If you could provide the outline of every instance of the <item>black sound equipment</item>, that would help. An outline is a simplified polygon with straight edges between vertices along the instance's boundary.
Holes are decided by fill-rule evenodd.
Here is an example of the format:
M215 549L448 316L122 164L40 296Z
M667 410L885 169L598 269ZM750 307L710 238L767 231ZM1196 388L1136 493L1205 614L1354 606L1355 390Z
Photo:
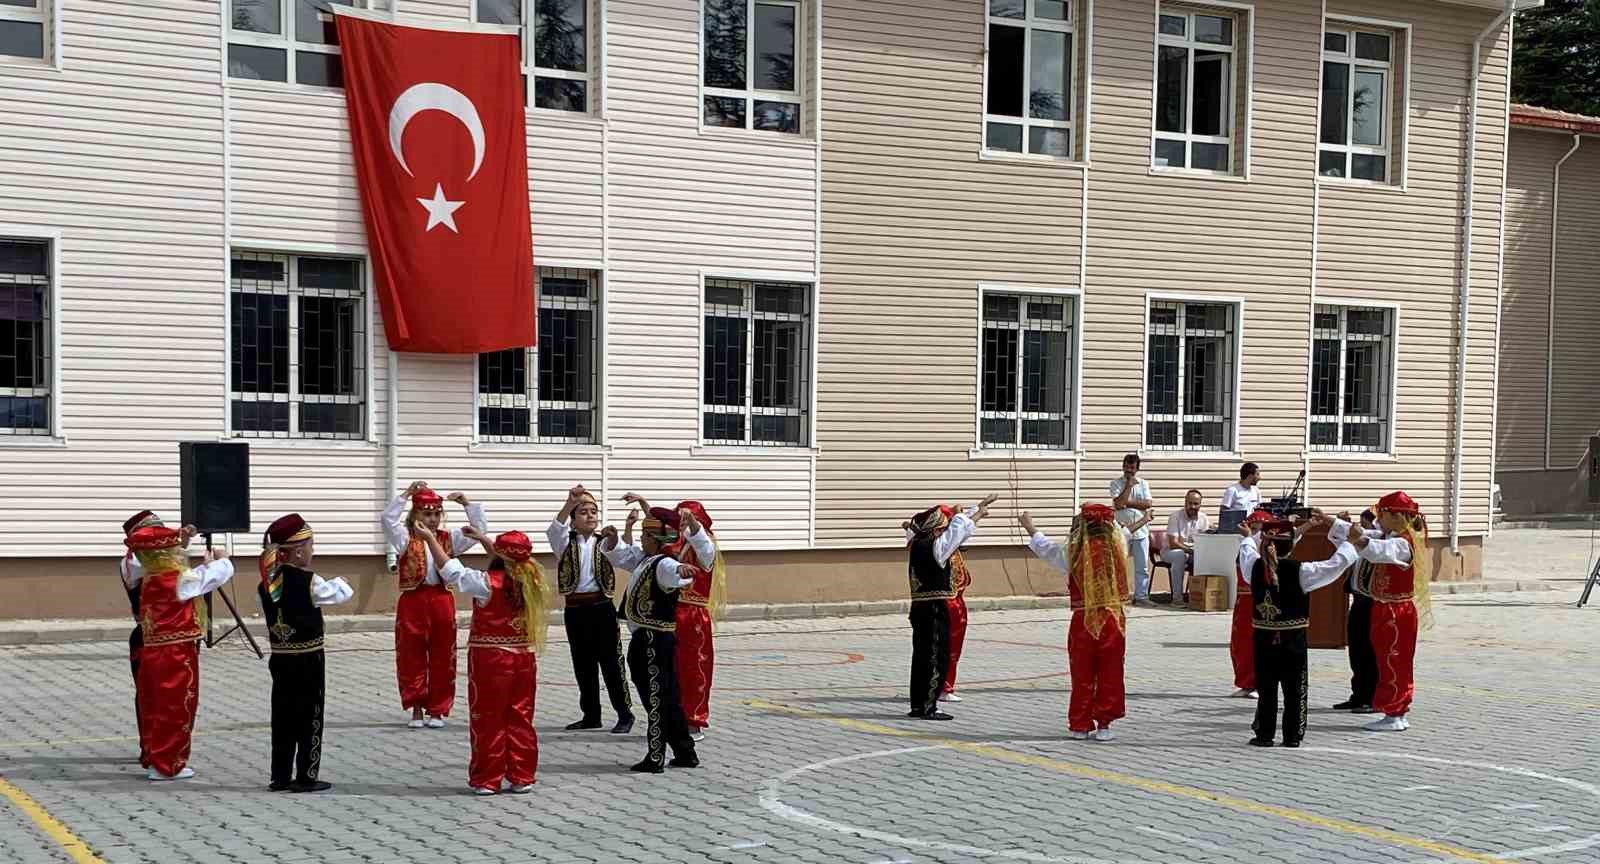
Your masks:
M1586 456L1586 461L1588 477L1588 499L1590 504L1600 504L1600 436L1592 436L1589 440L1589 444Z
M192 525L202 534L225 533L248 533L250 529L250 493L249 448L247 443L180 442L181 511L183 524Z

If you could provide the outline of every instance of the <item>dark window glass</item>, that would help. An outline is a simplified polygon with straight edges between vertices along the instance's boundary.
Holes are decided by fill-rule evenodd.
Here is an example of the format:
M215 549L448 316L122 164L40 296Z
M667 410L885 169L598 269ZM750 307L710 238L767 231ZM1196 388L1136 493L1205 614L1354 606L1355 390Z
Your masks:
M1148 374L1146 400L1148 412L1154 414L1172 414L1177 412L1178 382L1178 337L1152 334L1148 338Z
M360 301L348 298L302 296L299 303L300 391L305 394L350 396L358 391L357 368Z
M285 295L250 293L236 291L231 294L231 326L232 332L231 387L235 392L256 393L289 393L289 298Z
M534 65L540 68L577 72L587 72L587 20L584 0L533 0L535 24L534 45Z
M43 59L44 55L44 33L42 23L6 20L0 22L0 55L4 55Z
M1011 412L1016 410L1016 390L1018 331L1013 329L984 328L983 337L983 385L981 397L981 410Z
M1348 64L1325 62L1323 66L1321 131L1321 143L1341 145L1348 143L1350 68Z
M1156 127L1158 131L1180 133L1186 132L1186 110L1188 95L1188 49L1179 47L1163 46L1159 49L1157 76Z
M350 0L295 0L295 39L302 43L337 45L336 28L330 6L335 4L348 6L352 5Z
M588 111L586 98L587 88L586 82L576 80L536 76L534 82L534 107L546 109L576 112L584 112Z
M479 436L487 438L512 437L525 439L530 437L530 409L525 408L480 407L478 414Z
M704 125L745 129L747 123L746 111L748 100L743 98L709 95L704 97Z
M1022 117L1023 113L1025 40L1026 28L992 24L989 28L989 55L988 64L989 82L987 112L994 115Z
M345 403L304 402L299 405L301 433L308 436L358 437L363 430L363 406L359 404Z
M1350 176L1354 179L1382 182L1385 180L1386 166L1386 158L1378 155L1352 154Z
M231 28L240 31L268 34L282 34L281 6L279 0L232 0L231 9Z
M594 436L593 425L593 413L589 410L544 408L539 411L538 434L543 439L577 439L583 441L592 441Z
M477 20L482 23L518 26L521 22L521 7L520 0L477 0L476 5Z
M704 86L739 90L746 88L747 0L704 0Z
M795 91L795 48L796 36L795 19L796 11L794 7L757 3L755 7L754 90Z
M996 123L991 122L987 124L985 144L987 148L992 150L1022 153L1023 127L1019 125Z
M539 310L538 381L538 396L541 401L590 402L593 398L593 355L595 319L590 308L543 308Z
M1015 421L1009 418L983 418L980 425L982 442L987 444L1010 445L1016 442L1016 432Z
M753 128L757 130L791 133L798 133L800 125L800 105L792 103L759 100L754 101Z
M703 399L706 404L740 406L745 405L746 346L747 319L708 315L705 318L705 343L703 385Z
M246 432L287 434L289 430L289 402L276 402L233 400L232 405L232 428L237 431Z
M1355 36L1355 54L1358 59L1386 62L1390 61L1391 39L1386 35L1357 32Z
M1321 151L1319 157L1319 174L1324 177L1342 178L1346 176L1346 169L1347 153L1335 151Z
M527 392L527 349L515 348L478 355L478 392L485 394L522 394Z
M342 88L343 84L341 55L301 50L296 52L295 58L296 74L296 81L301 84L337 88Z
M1070 119L1069 82L1071 55L1067 33L1048 30L1035 30L1031 33L1029 115L1033 118L1063 121Z
M251 45L229 44L228 50L229 77L253 80L278 81L282 82L287 81L287 54L285 50Z
M1312 387L1312 401L1311 414L1324 416L1336 414L1338 410L1337 394L1338 378L1338 340L1329 340L1319 339L1314 341L1313 356Z
M703 424L702 437L708 441L723 441L743 443L745 439L743 415L738 414L716 413L708 412L703 414Z

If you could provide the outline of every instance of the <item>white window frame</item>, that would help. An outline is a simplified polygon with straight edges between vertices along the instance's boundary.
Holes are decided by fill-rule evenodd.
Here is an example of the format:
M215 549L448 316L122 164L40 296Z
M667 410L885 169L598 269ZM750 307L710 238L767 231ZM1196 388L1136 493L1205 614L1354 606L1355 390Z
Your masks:
M818 302L817 278L815 274L750 272L702 270L699 278L697 307L696 382L696 450L711 453L723 451L793 455L815 452L817 404ZM746 328L745 363L745 398L742 406L708 405L705 400L704 377L706 334L706 284L718 280L727 281L784 283L807 290L807 312L802 316L780 313L754 312L754 291L745 296L745 312L752 325ZM799 401L801 408L755 408L753 401L755 375L754 322L758 318L772 320L802 320L808 327L803 343L805 352L806 391ZM804 440L796 443L754 442L752 415L800 416ZM708 441L705 436L704 416L711 413L744 415L744 443L729 443L720 439Z
M1320 457L1375 458L1392 457L1395 452L1398 370L1400 354L1400 308L1397 304L1375 301L1340 299L1319 299L1313 307L1312 336L1310 360L1313 385L1315 381L1316 342L1335 338L1339 340L1337 377L1334 383L1338 409L1331 415L1308 414L1308 447ZM1348 333L1348 319L1345 313L1352 309L1368 309L1385 311L1388 315L1389 343L1387 347L1387 398L1383 407L1386 416L1374 421L1359 417L1354 423L1364 425L1380 424L1384 429L1383 446L1377 449L1365 448L1353 449L1343 443L1345 425L1351 422L1345 411L1344 379L1347 373L1345 348L1350 341L1382 343L1383 338L1360 334L1352 339ZM1312 444L1309 429L1310 424L1336 424L1339 428L1339 444L1331 445ZM1315 316L1325 310L1338 310L1339 324L1334 337L1316 327ZM1308 408L1312 405L1313 393L1308 392Z
M0 224L0 240L43 243L47 246L46 261L47 270L46 301L47 327L44 334L49 360L48 376L45 387L27 388L29 392L23 393L19 390L0 390L0 395L36 397L42 395L49 400L47 428L43 430L19 430L7 426L0 433L0 448L17 447L63 446L66 442L63 424L61 354L62 337L61 310L63 305L60 301L61 287L60 271L62 236L59 230L28 225L14 225Z
M784 140L794 140L806 137L806 131L816 120L809 115L817 109L808 104L804 71L807 67L806 40L807 19L805 13L808 0L746 0L745 74L747 87L742 90L706 86L705 81L705 0L698 2L697 123L702 132L725 133L750 133L777 137ZM786 6L794 10L796 28L794 36L794 69L795 89L791 91L760 90L754 87L755 69L755 42L753 27L756 5ZM798 104L800 111L799 126L795 133L754 129L756 100ZM745 125L743 129L705 123L705 100L707 96L745 99Z
M1164 1L1156 4L1153 61L1150 160L1150 171L1162 173L1193 174L1210 177L1249 177L1250 156L1249 143L1253 106L1254 4L1226 2L1222 0L1198 0L1197 5ZM1201 51L1229 54L1231 76L1227 101L1228 111L1227 136L1198 135L1192 132L1194 122L1195 53ZM1183 47L1187 53L1184 133L1158 131L1160 54L1163 47ZM1222 45L1194 40L1196 16L1229 17L1234 21L1231 44ZM1193 149L1195 143L1228 145L1228 167L1223 170L1193 168ZM1157 166L1156 145L1161 140L1184 143L1186 164L1181 167ZM1162 34L1160 24L1162 17L1182 17L1186 20L1184 37ZM1245 57L1252 67L1248 76L1244 74L1238 49L1242 40L1245 45ZM1238 104L1241 87L1245 88L1244 117L1239 116ZM1243 165L1243 171L1236 170L1236 165Z
M479 355L474 355L472 433L473 448L482 449L541 449L586 450L605 447L604 414L605 327L606 315L604 303L606 275L599 265L542 261L536 265L536 279L546 271L573 270L585 272L590 282L590 300L595 322L593 345L593 401L586 403L548 402L539 398L537 346L521 349L528 352L528 384L525 392L518 394L487 394L480 391L480 374ZM556 410L571 405L592 412L591 440L567 438L541 438L538 434L538 414L546 408ZM490 438L508 438L513 436L482 436L479 424L479 409L488 407L529 409L529 436L526 440L497 441ZM537 291L538 308L571 308L552 298L547 298L543 291ZM534 322L537 329L537 308Z
M1077 41L1075 23L1082 0L1069 1L1067 21L1035 17L1036 0L1024 0L1024 19L992 15L989 0L980 0L984 5L985 18L984 31L983 82L981 109L980 148L981 155L1008 158L1026 157L1068 162L1078 159L1079 155L1074 133L1075 121L1079 114L1076 96L1080 84L1077 66L1080 48ZM1070 54L1067 64L1069 92L1065 94L1069 119L1065 121L1032 118L1030 114L1032 33L1035 29L1065 33ZM991 27L995 24L1023 28L1023 117L988 114L990 39ZM1068 145L1065 157L1029 152L1030 131L1033 127L1065 129ZM1022 152L989 148L987 131L990 122L1022 127Z
M0 55L0 64L26 65L36 67L42 64L60 70L59 20L61 0L33 0L35 6L31 8L6 5L0 5L0 20L41 24L41 42L42 55L38 57L27 57L16 55Z
M603 65L599 60L597 32L602 24L604 0L585 0L585 42L586 72L575 72L535 66L536 48L533 32L529 27L533 17L532 0L519 0L521 25L508 25L480 22L477 18L478 0L468 0L467 18L471 29L519 36L520 68L524 81L525 107L536 116L555 118L579 118L596 116L599 97L599 80ZM538 107L535 103L535 81L537 77L556 78L585 82L585 109L580 112Z
M223 440L246 440L253 446L323 446L342 447L371 445L377 440L374 425L374 359L373 278L370 260L366 255L324 249L263 248L240 246L229 249L228 270L224 275L226 319L224 369L225 429ZM310 399L299 393L299 372L298 271L293 262L300 257L349 259L359 263L360 290L318 296L358 295L362 309L360 317L364 325L362 353L365 366L358 378L362 393L349 396L316 394ZM232 354L232 297L235 291L231 265L233 258L242 253L286 259L285 282L289 292L289 391L281 394L234 390L231 372ZM361 404L364 429L361 434L352 436L306 435L299 430L299 413L291 408L289 412L289 431L285 433L267 433L234 429L232 419L232 406L235 399L282 402L292 405L309 401L313 403ZM265 293L241 290L237 293ZM391 366L386 374L396 374ZM386 410L395 410L395 406L386 406Z
M1082 365L1081 359L1083 310L1082 291L1072 287L1047 287L1001 283L979 283L976 341L977 348L974 446L969 455L975 458L1018 455L1039 458L1074 458L1080 442ZM1064 447L1025 446L1020 443L1021 421L1031 419L1057 419L1046 413L1021 411L1022 366L1024 359L1020 343L1018 354L1018 410L1011 412L983 411L983 332L989 328L983 313L985 299L992 294L1025 298L1030 296L1067 299L1073 309L1067 325L1070 329L1071 370L1066 386L1070 388L1065 401L1069 414ZM1013 419L1017 421L1016 440L1010 446L983 442L982 423L984 419ZM1019 322L1018 330L1028 329Z
M1241 438L1241 388L1243 376L1243 349L1246 305L1245 298L1237 296L1163 293L1147 293L1145 297L1141 352L1143 360L1139 382L1141 397L1141 411L1140 426L1141 454L1148 454L1153 458L1238 458L1243 449ZM1184 415L1184 386L1186 375L1184 350L1183 309L1179 309L1177 326L1179 333L1178 357L1180 362L1177 389L1177 413L1152 415L1149 403L1149 371L1150 361L1149 338L1152 333L1150 314L1154 304L1160 302L1202 305L1230 305L1234 307L1232 406L1232 420L1227 446L1220 449L1202 449L1185 446L1182 442ZM1152 445L1148 438L1148 424L1153 420L1164 422L1177 421L1179 445ZM1215 415L1189 415L1194 418L1202 418Z
M259 79L232 76L230 62L225 48L223 60L225 82L247 82L251 85L304 87L319 92L335 92L344 88L299 82L297 78L296 54L301 53L313 53L342 55L342 49L336 44L327 44L299 42L295 37L295 16L298 5L297 0L278 0L282 34L270 34L234 29L231 24L231 11L234 0L223 0L223 18L227 25L224 35L227 45L238 44L286 51L286 81ZM389 3L384 0L349 0L349 6L356 9L375 10L389 9ZM318 12L318 20L332 21L331 13Z
M1409 128L1410 75L1406 73L1404 85L1399 87L1398 74L1409 72L1411 57L1411 30L1408 24L1371 19L1338 17L1325 18L1318 72L1317 158L1313 164L1314 174L1318 181L1373 186L1394 186L1396 150L1401 154L1401 186L1405 178L1404 152L1407 148ZM1355 76L1360 71L1375 71L1384 75L1385 109L1381 114L1384 144L1380 147L1354 144L1354 120ZM1342 63L1349 67L1345 133L1347 143L1343 145L1324 143L1321 138L1325 65L1329 62ZM1355 45L1357 33L1385 36L1390 42L1390 61L1356 59ZM1382 180L1371 180L1351 177L1351 169L1354 155L1384 156L1385 172ZM1344 153L1344 174L1340 177L1324 177L1321 172L1321 156L1325 152ZM1327 51L1326 36L1340 32L1346 36L1346 53ZM1406 68L1396 70L1393 58L1403 39ZM1403 106L1406 120L1399 131L1398 148L1394 119L1397 107Z

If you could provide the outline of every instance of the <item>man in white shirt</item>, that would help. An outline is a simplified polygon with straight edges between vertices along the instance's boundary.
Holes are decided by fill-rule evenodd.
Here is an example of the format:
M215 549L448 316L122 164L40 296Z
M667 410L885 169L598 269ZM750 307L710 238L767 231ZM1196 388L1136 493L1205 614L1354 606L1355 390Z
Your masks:
M1122 475L1109 482L1108 493L1112 498L1117 522L1129 531L1129 554L1134 570L1134 604L1144 606L1150 605L1150 557L1148 519L1145 515L1154 508L1150 491L1145 481L1137 476L1141 465L1140 457L1133 452L1124 457Z
M1240 513L1238 519L1241 521L1259 508L1261 499L1259 484L1261 477L1258 466L1252 462L1242 464L1239 473L1240 479L1238 483L1231 485L1225 489L1221 500L1220 511L1225 514L1231 511ZM1231 530L1227 524L1227 516L1222 516L1224 530Z
M1192 560L1197 536L1211 529L1209 518L1203 511L1203 495L1199 490L1191 489L1186 494L1184 508L1171 514L1167 526L1163 559L1168 564L1173 603L1181 602L1185 595L1185 579L1189 565Z

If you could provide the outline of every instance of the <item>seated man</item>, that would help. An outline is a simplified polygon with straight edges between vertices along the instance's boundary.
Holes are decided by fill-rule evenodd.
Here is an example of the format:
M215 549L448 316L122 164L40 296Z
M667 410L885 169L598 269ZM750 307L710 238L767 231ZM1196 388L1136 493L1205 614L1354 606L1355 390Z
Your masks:
M1197 535L1207 532L1210 528L1209 517L1202 511L1203 497L1200 491L1192 489L1187 492L1183 509L1175 512L1169 517L1165 539L1166 547L1161 556L1168 565L1174 604L1180 601L1185 597L1184 584L1186 573L1193 563L1194 547Z

